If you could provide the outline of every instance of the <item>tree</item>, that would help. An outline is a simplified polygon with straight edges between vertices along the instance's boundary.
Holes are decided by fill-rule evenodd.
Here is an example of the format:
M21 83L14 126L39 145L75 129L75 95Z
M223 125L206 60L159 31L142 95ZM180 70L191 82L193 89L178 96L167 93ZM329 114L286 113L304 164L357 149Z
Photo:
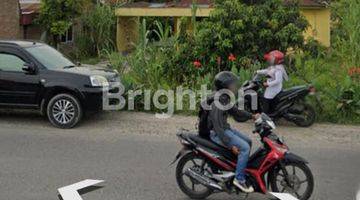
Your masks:
M285 51L290 48L297 48L302 47L304 40L303 34L308 24L306 20L300 13L298 3L294 1L287 1L286 5L280 0L248 0L244 1L236 0L215 0L215 10L209 15L211 16L198 25L198 30L195 37L195 55L200 59L212 66L216 66L219 57L226 60L230 54L236 55L237 59L241 66L249 66L256 60L260 59L264 53L274 49ZM228 68L229 65L220 67L222 70Z
M53 37L53 41L55 46L59 43L59 36L65 34L68 29L72 26L74 20L80 13L84 4L88 0L41 0L40 13L38 19L38 23L48 31Z

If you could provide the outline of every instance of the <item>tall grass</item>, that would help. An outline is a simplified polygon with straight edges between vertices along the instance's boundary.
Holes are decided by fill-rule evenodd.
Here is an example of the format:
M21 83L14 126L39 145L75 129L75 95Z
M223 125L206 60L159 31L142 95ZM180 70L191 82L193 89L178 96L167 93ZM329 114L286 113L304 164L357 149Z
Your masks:
M164 26L161 22L157 21L153 22L155 23L156 29L152 31L154 31L154 32L157 36L160 42L162 43L167 40L171 37L171 34L172 30L169 24L166 22Z
M337 24L336 24L335 28L338 29L335 33L338 33L334 37L334 47L335 51L339 57L339 58L343 60L343 64L350 66L356 66L360 65L360 4L360 0L341 0L333 4L338 9L335 9L337 18L335 19Z
M111 6L99 4L96 4L93 9L88 11L81 17L81 21L83 26L83 30L82 37L87 37L87 39L90 44L87 44L91 46L95 51L97 56L100 57L103 50L112 51L116 50L115 40L116 34L115 36L116 30L116 18L114 12L114 10ZM89 52L93 49L88 49Z
M139 30L139 40L137 44L133 44L135 45L137 50L140 50L143 52L145 51L149 43L149 38L150 32L151 31L147 30L147 22L145 18L143 18L140 25ZM139 51L135 51L137 52Z

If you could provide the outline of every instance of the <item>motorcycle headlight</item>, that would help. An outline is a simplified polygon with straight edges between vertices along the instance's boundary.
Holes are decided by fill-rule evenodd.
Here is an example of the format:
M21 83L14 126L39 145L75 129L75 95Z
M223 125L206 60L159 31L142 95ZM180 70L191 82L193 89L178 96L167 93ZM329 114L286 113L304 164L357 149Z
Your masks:
M90 76L90 81L92 86L97 87L108 87L109 85L109 83L105 77L97 75L93 75L95 76Z

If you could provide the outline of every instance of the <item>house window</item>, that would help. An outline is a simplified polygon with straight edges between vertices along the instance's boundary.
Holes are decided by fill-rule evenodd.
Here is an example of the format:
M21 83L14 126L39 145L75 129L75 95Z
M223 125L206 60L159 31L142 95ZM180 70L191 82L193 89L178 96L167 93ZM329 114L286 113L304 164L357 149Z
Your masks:
M73 42L73 26L71 26L61 37L61 42L65 43L69 43Z

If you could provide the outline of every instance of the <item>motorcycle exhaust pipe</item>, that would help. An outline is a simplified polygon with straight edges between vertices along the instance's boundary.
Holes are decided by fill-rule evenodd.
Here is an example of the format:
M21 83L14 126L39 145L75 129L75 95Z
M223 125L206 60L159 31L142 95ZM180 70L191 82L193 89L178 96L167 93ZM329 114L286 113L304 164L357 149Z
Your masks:
M224 189L214 181L200 174L189 168L189 169L186 170L184 174L189 177L197 181L201 184L214 190L218 190L222 191Z

